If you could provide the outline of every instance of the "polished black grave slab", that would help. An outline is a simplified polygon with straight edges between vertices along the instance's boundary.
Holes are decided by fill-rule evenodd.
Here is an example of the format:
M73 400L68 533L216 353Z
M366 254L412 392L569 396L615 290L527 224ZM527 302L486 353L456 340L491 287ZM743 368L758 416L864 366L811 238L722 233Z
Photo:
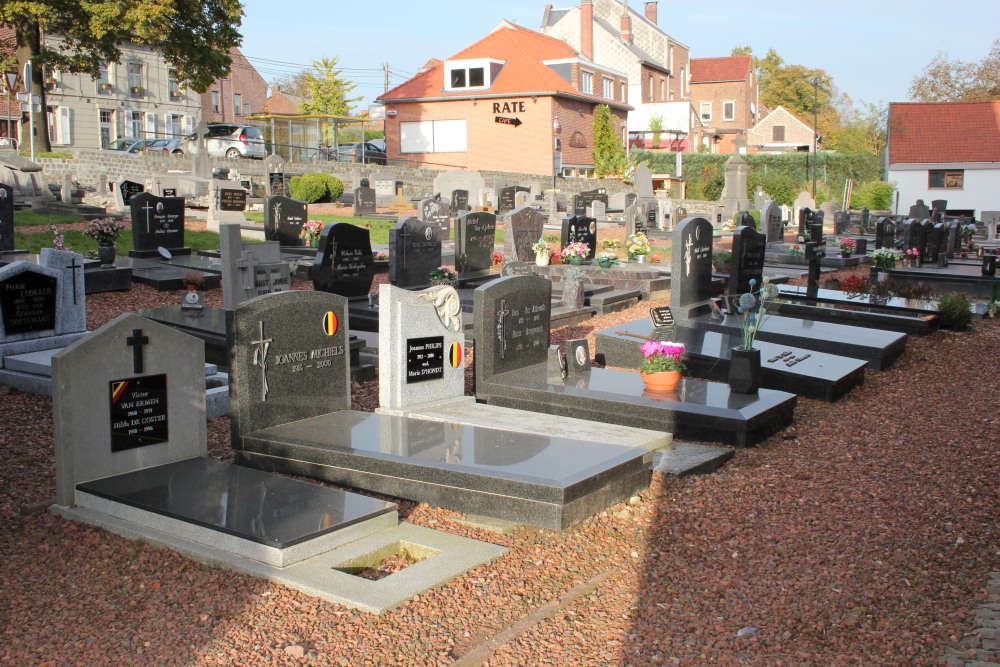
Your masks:
M905 351L906 333L777 315L766 315L757 333L756 340L868 361L870 369L885 370ZM727 316L721 323L708 314L685 320L681 324L694 328L731 334L740 332L741 317Z
M806 319L888 330L914 335L927 335L938 329L939 323L936 308L927 307L934 302L913 299L885 298L877 299L866 295L850 297L846 293L836 290L818 290L815 297L809 296L806 289L801 287L782 287L777 298L769 302L768 311L777 314Z
M236 462L265 470L307 476L354 488L406 498L450 509L551 528L562 529L626 498L648 485L650 474L648 450L412 418L348 411L338 411L245 434L236 449Z
M683 343L685 347L686 376L723 382L727 382L732 349L742 344L740 334L712 331L679 325L661 330L654 329L649 320L637 320L596 332L595 337L596 349L595 358L598 363L609 366L638 369L643 359L640 347L647 339L668 340ZM753 346L761 351L762 387L779 390L818 400L835 401L856 386L863 384L867 361L757 340Z
M488 381L477 381L476 398L494 405L668 432L678 439L722 443L739 447L755 444L791 423L797 398L794 394L762 388L756 395L731 392L727 384L687 378L682 379L675 392L660 394L647 391L640 374L636 372L595 368L586 373L571 375L561 382L549 382L546 364L539 364L492 376Z
M184 287L189 272L194 271L200 275L204 289L213 289L221 286L221 275L217 273L209 273L180 266L173 266L168 263L154 259L119 257L115 259L117 266L131 268L133 282L149 285L160 291L178 290Z
M206 458L195 458L79 484L78 491L275 548L283 549L396 510L393 503L263 472Z

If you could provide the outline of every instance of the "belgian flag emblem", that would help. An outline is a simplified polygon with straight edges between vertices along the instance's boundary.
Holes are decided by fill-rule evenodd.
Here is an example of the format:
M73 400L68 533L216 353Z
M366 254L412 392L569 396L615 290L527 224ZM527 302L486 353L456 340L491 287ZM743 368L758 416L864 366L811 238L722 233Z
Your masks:
M453 342L450 348L449 359L452 368L458 368L462 362L462 352L461 345L457 342Z
M324 333L329 336L333 336L337 332L339 324L337 316L333 311L329 311L324 314L322 324Z

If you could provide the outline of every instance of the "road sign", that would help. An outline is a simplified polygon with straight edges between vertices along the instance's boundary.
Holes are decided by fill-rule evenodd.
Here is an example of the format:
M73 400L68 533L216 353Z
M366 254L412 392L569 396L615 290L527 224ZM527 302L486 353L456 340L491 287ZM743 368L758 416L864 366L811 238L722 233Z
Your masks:
M18 79L18 74L15 70L15 72L5 72L5 76L7 84L7 91L12 92L16 90Z
M30 99L30 97L28 93L17 93L16 97L19 102L22 102L27 103Z
M387 106L385 110L385 114L387 118L393 118L397 117L398 112L396 107L392 106Z
M21 112L31 112L40 113L41 109L40 103L28 104L30 103L21 102L19 106Z

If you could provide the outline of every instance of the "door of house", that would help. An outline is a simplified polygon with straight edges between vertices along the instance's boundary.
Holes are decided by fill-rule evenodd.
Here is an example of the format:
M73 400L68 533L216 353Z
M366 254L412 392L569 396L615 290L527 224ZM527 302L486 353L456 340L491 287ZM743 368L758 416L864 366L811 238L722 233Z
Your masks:
M99 121L100 147L105 149L113 142L113 111L101 109L99 113L100 114Z

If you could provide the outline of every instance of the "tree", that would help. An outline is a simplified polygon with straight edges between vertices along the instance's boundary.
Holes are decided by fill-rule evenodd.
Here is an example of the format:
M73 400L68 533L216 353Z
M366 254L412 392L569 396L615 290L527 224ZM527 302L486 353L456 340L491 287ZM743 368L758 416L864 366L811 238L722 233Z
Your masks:
M294 74L289 74L276 77L269 82L269 86L274 90L279 90L283 93L302 98L306 97L308 84L307 77L309 74L309 70L302 70Z
M349 115L352 110L353 103L360 101L362 97L347 98L347 94L354 90L355 84L341 77L342 71L336 69L337 57L313 61L314 72L308 71L304 72L303 80L305 84L305 94L299 110L305 114L342 115Z
M881 155L887 144L888 107L883 101L876 103L861 102L856 109L852 107L849 113L844 113L842 124L829 132L824 147L844 153L870 153L876 155Z
M595 167L595 175L599 178L610 176L623 176L627 165L626 152L612 118L609 107L605 105L600 105L595 109L593 130L594 136L594 143L593 156Z
M18 68L22 73L25 62L32 61L32 82L26 82L26 89L40 97L45 108L44 70L50 68L76 73L87 73L97 79L102 63L117 61L121 56L119 44L129 41L144 43L159 51L176 74L178 82L198 92L206 90L214 80L227 74L231 64L229 49L241 43L239 30L243 13L239 0L105 0L101 2L86 0L5 0L0 7L0 23L14 27ZM47 114L34 114L36 145L42 151L49 151ZM60 51L54 51L42 39L43 34L59 35L65 40ZM31 130L24 119L22 130L26 135Z
M908 93L911 100L921 102L963 102L995 100L1000 99L1000 39L994 41L991 49L984 59L978 63L949 59L946 53L938 52L920 74L912 80Z
M752 47L748 45L738 46L733 48L731 52L731 56L735 56L752 55Z

